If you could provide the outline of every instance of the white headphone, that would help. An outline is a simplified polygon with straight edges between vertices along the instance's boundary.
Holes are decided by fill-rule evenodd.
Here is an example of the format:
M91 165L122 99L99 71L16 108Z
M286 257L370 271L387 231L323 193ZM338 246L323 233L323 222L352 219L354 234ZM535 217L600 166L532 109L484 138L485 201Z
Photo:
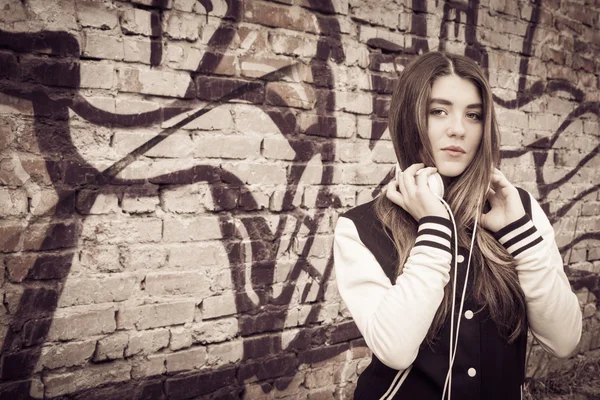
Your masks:
M428 177L428 185L431 191L439 198L443 198L444 194L444 186L443 181L439 173L435 173ZM399 180L402 173L399 163L396 163L395 174L396 181Z

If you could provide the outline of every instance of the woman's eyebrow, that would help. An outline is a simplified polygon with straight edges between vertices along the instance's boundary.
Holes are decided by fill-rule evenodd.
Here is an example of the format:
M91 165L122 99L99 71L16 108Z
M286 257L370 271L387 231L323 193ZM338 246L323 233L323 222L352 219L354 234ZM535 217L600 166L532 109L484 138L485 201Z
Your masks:
M445 99L437 98L431 98L429 102L430 104L435 103L451 106L454 104L450 101ZM482 108L482 104L480 103L474 103L466 106L466 108Z

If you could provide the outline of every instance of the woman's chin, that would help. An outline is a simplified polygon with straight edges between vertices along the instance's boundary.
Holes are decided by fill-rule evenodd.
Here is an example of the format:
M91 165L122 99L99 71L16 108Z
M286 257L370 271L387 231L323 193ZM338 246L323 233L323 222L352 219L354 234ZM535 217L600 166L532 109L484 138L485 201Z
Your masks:
M464 169L441 168L438 168L438 172L442 177L451 179L460 176L464 171Z

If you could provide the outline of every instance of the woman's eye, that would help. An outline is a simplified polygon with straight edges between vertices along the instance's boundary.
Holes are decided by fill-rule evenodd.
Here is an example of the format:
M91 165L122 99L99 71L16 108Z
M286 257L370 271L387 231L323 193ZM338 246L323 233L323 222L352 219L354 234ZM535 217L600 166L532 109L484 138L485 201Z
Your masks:
M467 118L478 121L482 120L481 119L481 115L478 113L468 113L467 116Z
M430 112L431 115L444 115L445 113L445 111L441 109L432 109Z

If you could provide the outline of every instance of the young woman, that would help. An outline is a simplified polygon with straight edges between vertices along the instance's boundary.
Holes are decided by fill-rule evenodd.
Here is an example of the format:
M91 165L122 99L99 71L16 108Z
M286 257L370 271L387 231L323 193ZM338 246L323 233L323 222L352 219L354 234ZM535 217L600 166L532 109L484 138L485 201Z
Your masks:
M462 56L433 52L418 57L401 73L391 102L389 127L397 159L404 172L388 185L385 194L340 216L335 231L334 257L337 283L341 296L373 354L372 362L358 378L355 399L453 399L512 400L521 398L524 379L527 332L528 328L545 350L557 357L568 357L579 343L582 323L578 300L571 290L554 237L553 228L539 205L530 194L513 186L495 166L499 160L499 139L491 91L482 70L471 60ZM428 186L429 175L441 174L445 186L444 203Z

